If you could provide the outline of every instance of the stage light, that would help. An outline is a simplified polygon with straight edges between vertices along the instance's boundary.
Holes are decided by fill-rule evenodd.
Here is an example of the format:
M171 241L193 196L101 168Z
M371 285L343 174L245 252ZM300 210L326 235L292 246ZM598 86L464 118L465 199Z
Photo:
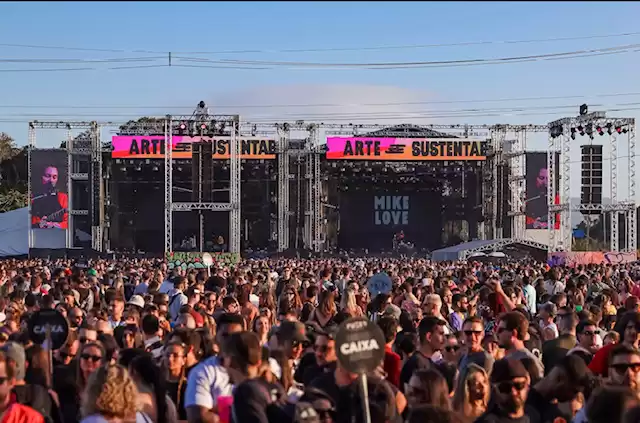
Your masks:
M618 134L621 134L622 132L622 127L620 125L616 125L616 128L615 129Z
M202 123L200 126L200 129L204 131L205 129L206 131L207 127L206 123Z
M570 129L571 135L571 139L574 140L576 139L576 128L572 128Z
M550 128L550 134L551 138L556 138L562 135L563 131L563 127L561 126L554 126Z
M602 136L604 135L603 129L599 124L597 127L596 125L596 130L599 135Z
M586 134L592 139L593 139L593 125L590 123L586 125L585 130Z
M582 117L582 115L586 115L588 112L588 108L587 104L582 104L579 109L579 113Z
M608 123L606 124L607 132L609 135L612 135L613 131L613 127L611 123Z
M578 126L577 130L581 136L584 136L585 135L584 128L581 124L580 126Z

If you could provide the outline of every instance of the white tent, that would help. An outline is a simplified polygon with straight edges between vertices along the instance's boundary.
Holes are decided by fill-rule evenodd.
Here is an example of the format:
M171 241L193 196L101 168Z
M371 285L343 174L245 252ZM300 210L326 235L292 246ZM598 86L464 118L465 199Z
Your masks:
M28 254L29 218L29 211L27 207L22 208L0 214L0 257L24 255Z

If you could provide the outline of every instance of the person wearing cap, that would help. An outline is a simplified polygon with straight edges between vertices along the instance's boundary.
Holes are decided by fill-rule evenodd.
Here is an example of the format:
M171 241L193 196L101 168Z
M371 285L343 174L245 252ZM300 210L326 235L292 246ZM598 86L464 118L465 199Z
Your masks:
M4 355L7 375L10 375L7 382L12 387L11 391L17 403L30 407L41 414L49 422L60 422L61 420L59 413L52 396L46 388L38 384L27 384L25 380L27 367L26 356L23 346L15 342L7 342L0 350Z
M126 304L128 308L130 306L136 307L139 312L142 312L145 306L145 302L143 297L140 295L133 295Z
M314 362L306 366L303 370L302 375L299 379L306 386L314 379L324 373L335 370L337 359L335 344L335 338L336 330L332 327L325 330L320 330L315 333L313 348Z
M524 423L528 423L536 420L531 419L529 415L525 413L525 407L530 387L530 378L526 369L520 360L505 358L495 362L492 371L490 379L493 387L493 398L494 406L489 409L475 421L478 423L496 423L501 422Z

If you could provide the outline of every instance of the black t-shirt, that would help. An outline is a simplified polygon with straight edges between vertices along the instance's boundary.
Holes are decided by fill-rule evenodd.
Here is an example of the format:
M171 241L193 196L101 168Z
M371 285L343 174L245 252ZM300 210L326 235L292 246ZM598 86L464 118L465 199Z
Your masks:
M434 364L431 359L420 352L417 351L407 360L402 368L400 375L400 390L404 392L404 387L409 381L411 377L415 372L419 370L432 368Z
M533 423L527 414L526 414L519 418L511 418L497 410L493 410L482 415L477 419L476 418L475 423Z
M32 408L43 416L46 422L51 423L61 423L61 418L60 411L46 388L42 386L33 384L26 384L24 385L15 386L12 390L12 392L15 396L17 403L28 406Z
M261 379L248 379L238 384L234 391L231 418L231 423L264 423L284 421L288 420L280 402L280 398L284 397L284 392L279 385L267 383Z
M537 392L535 388L531 388L528 395L526 404L527 414L532 415L531 410L534 410L537 415L537 422L542 423L552 423L558 417L563 419L568 422L572 420L572 416L565 413L555 404L545 399Z
M329 372L323 374L311 381L309 386L320 390L327 394L327 395L336 406L339 402L341 395L346 388L341 388L337 385L334 372Z

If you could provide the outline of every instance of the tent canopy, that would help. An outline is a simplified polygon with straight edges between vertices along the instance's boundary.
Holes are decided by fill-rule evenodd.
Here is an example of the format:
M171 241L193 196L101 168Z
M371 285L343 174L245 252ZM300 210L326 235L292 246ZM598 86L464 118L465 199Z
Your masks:
M22 208L3 213L0 213L0 257L19 256L28 254L29 218L29 211L27 207Z
M437 261L453 261L465 259L469 253L484 251L485 252L502 250L503 248L511 246L522 246L535 249L538 251L546 251L549 246L534 241L514 238L504 238L506 239L486 240L475 240L433 251L432 254L432 260Z

